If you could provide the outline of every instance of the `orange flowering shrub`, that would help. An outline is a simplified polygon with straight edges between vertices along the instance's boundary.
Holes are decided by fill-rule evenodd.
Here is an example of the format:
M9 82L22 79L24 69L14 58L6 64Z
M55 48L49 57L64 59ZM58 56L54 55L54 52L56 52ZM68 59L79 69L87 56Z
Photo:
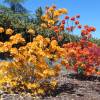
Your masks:
M6 91L11 93L12 92L16 93L17 91L18 93L22 92L31 91L28 93L30 93L34 96L41 95L45 94L48 90L48 88L51 88L52 91L55 87L56 89L57 84L56 80L52 77L54 77L58 76L61 69L61 64L54 64L56 65L49 64L51 61L54 62L58 61L60 57L64 56L62 52L65 50L59 46L56 40L52 40L52 41L48 38L44 38L43 36L39 35L37 37L33 38L33 41L28 43L24 46L20 46L19 48L14 47L13 45L20 43L25 43L25 39L23 38L21 34L10 35L9 41L2 43L4 42L0 42L0 52L9 52L13 59L10 61L1 61L0 64L0 88ZM9 87L9 88L7 87L8 85Z
M94 27L90 27L86 25L85 27L84 25L84 29L81 31L81 35L82 37L79 42L73 42L66 44L63 45L63 46L66 50L67 53L66 58L68 62L66 65L66 68L72 69L79 74L86 75L90 75L99 74L100 70L99 68L100 66L100 55L98 51L100 50L100 47L95 44L91 42L89 42L89 40L91 37L91 32L95 31L96 29Z

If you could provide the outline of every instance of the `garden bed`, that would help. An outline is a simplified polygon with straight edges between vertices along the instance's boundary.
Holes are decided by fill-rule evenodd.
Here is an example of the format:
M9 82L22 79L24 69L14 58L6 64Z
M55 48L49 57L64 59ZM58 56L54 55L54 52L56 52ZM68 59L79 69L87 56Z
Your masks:
M75 74L71 75L67 74L62 73L64 74L60 74L59 78L58 76L57 78L59 85L58 83L58 88L51 93L52 94L47 94L43 97L42 98L40 97L36 97L35 100L99 100L100 96L100 77L95 76L87 77L84 76L83 78L81 77L79 77ZM28 94L22 97L23 96L19 96L18 94L13 95L15 94L4 94L1 96L3 99L4 100L31 100L35 99L33 98Z

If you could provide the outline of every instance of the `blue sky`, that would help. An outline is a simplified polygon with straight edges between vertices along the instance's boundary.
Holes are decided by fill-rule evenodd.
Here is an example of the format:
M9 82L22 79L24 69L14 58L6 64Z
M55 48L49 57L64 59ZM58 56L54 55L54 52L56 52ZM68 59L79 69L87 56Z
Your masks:
M97 30L95 31L97 32L93 33L93 36L97 38L100 38L100 0L26 0L26 2L22 5L26 5L25 6L29 11L34 12L36 9L37 8L40 6L44 8L47 4L49 6L54 4L58 7L56 8L67 8L69 13L68 14L68 15L73 16L77 14L80 14L81 15L80 22L84 25L86 24L95 26ZM79 30L78 32L77 30L75 34L79 34ZM0 0L0 2L1 4L3 0Z

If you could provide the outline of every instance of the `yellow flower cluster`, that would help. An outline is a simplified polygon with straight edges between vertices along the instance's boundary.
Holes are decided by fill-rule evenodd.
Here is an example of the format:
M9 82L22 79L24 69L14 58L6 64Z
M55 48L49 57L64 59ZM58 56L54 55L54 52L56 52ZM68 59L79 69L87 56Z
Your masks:
M12 43L8 42L3 43L0 47L0 52L5 52L9 51L12 47Z
M9 28L5 30L3 27L0 27L0 33L1 35L4 31L6 35L12 35L14 32L15 31Z
M57 22L58 21L60 16L67 13L68 12L67 9L64 8L56 10L56 5L55 7L54 5L46 9L46 13L40 18L44 21L47 22L48 25L51 26L55 24L55 22Z
M51 59L59 59L59 56L57 56L57 52L61 52L61 50L59 46L57 46L57 42L58 41L54 40L50 42L50 39L48 38L44 38L40 35L39 35L33 40L34 41L29 43L25 46L21 47L17 50L16 48L12 48L10 51L13 56L15 62L18 67L17 67L19 70L19 67L23 69L23 72L25 69L25 74L27 69L27 71L30 71L26 74L30 74L28 77L31 75L33 75L38 80L46 78L57 75L57 73L61 70L56 70L56 68L53 69L49 67L45 60L45 58L49 59L53 58ZM26 65L30 66L29 68L28 66L28 70L26 66L26 68L22 67ZM31 67L34 66L34 67L32 70ZM49 45L50 45L48 49L47 46ZM56 52L54 55L53 52Z
M2 27L0 27L0 33L3 33L4 32L4 28Z
M63 48L60 48L60 46L58 46L58 44L56 40L51 40L48 38L44 38L43 36L39 35L37 37L33 38L33 41L28 43L24 46L22 46L18 48L16 48L12 46L13 44L24 43L25 41L21 34L16 34L11 36L10 35L9 41L2 43L4 42L0 42L0 52L5 52L9 51L11 56L13 57L13 60L11 62L5 61L0 62L0 89L1 87L3 88L2 84L5 83L9 84L11 88L15 87L18 85L18 81L22 82L28 89L32 89L34 95L40 94L44 94L46 90L44 90L43 86L41 89L41 80L47 80L48 78L50 79L53 77L55 77L60 74L59 73L61 69L61 65L59 64L54 65L56 66L50 67L49 64L46 62L47 58L49 62L51 59L54 60L54 61L59 59L63 54ZM57 83L56 81L50 81L49 83L49 87L51 84L51 88L54 89ZM33 81L34 79L34 83Z
M12 29L8 28L6 31L6 35L12 35L14 31Z
M12 45L20 43L24 43L25 41L25 40L22 36L21 34L18 34L14 35L10 36L10 37L9 41L2 43L4 42L0 42L0 52L7 52L11 50L12 50Z
M22 36L20 32L19 34L13 35L10 37L10 42L13 44L24 43L25 41L25 40Z

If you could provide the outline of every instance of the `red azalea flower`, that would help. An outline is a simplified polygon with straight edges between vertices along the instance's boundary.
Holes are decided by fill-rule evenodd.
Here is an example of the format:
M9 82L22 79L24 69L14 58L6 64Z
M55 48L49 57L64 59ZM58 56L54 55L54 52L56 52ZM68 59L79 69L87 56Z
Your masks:
M69 19L69 16L65 16L65 19Z
M63 21L60 23L65 24L65 20L61 20Z
M71 31L71 28L69 27L67 27L66 30Z
M66 66L66 69L70 69L70 65L68 64L64 65Z
M78 19L76 22L75 20L75 24L78 25L79 23Z
M96 28L94 27L90 27L91 31L96 31Z
M75 17L73 17L69 20L75 21Z
M82 27L82 25L78 25L78 28L81 29Z
M61 27L60 30L63 31L64 29L64 27Z
M90 27L86 29L88 32L91 32L91 28Z
M85 30L82 30L81 33L82 36L89 34L89 32Z
M62 24L61 23L60 28L64 28L64 24Z
M58 33L60 31L58 30L54 30L55 33Z
M58 26L54 26L54 30L57 30L58 28Z
M80 39L80 42L85 43L86 41L86 39L82 39L84 38Z

